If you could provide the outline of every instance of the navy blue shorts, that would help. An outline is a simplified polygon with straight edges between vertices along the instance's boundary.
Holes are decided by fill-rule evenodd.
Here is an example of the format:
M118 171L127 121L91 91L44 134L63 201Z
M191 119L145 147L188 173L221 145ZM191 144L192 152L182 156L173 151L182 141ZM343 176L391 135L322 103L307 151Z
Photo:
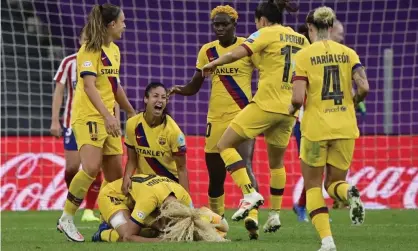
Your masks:
M64 126L63 131L63 137L64 149L68 151L76 151L78 150L76 140L73 132L71 128L65 128Z

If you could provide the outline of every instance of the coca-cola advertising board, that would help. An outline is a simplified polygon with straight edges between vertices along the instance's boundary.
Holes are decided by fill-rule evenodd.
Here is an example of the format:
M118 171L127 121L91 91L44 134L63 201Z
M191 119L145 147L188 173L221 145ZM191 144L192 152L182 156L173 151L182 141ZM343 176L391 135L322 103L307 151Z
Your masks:
M62 139L56 139L52 137L1 137L1 188L0 192L1 200L1 210L62 210L67 191L64 179L65 161L63 155ZM362 198L368 208L418 208L418 136L367 136L357 139L353 162L348 178L350 184L356 184L361 192ZM196 136L187 137L188 152L187 166L189 174L191 193L195 206L207 205L207 196L208 178L204 158L204 137ZM287 182L283 202L283 208L290 208L297 199L303 186L303 180L300 176L300 168L295 143L292 139L288 149L285 162L287 173ZM260 192L267 198L265 207L269 207L269 173L265 143L262 138L257 138L253 163L253 168L259 184ZM236 208L242 195L229 176L225 184L226 204L228 208ZM328 203L332 202L324 191Z

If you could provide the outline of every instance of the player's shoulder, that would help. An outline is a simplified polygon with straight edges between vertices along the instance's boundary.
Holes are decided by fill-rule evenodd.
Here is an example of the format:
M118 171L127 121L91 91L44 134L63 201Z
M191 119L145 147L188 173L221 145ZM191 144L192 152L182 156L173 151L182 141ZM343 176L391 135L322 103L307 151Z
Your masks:
M206 50L212 47L214 47L219 44L219 40L215 40L204 44L201 46L201 50Z
M241 44L245 42L247 38L243 37L237 37L237 43L240 44Z
M113 42L111 42L110 47L110 48L119 52L119 48L118 45Z
M176 132L181 131L181 130L177 123L170 115L166 115L166 128L171 131L174 132Z
M127 120L126 125L127 127L131 126L135 126L140 122L143 117L143 112L141 112L136 115L132 117Z

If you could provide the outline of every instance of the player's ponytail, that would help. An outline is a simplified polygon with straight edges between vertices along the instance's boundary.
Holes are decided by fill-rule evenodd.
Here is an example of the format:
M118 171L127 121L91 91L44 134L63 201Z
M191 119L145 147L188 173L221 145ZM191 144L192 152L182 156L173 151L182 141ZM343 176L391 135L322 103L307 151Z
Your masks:
M273 23L282 24L283 22L283 13L285 10L290 13L298 11L299 7L296 5L292 5L289 0L269 0L266 2L260 3L256 9L255 14L255 18L259 19L264 16L269 22Z
M163 219L168 220L168 224L164 228L161 238L166 241L173 241L177 242L188 241L222 242L226 240L218 234L213 225L203 219L202 214L198 209L188 207L175 200L170 200L165 202L164 202L160 209L160 214L156 220Z
M103 44L107 35L107 26L110 22L115 21L118 17L121 11L120 7L107 3L102 5L94 5L90 13L89 14L87 23L85 27L86 43L86 51L100 51Z
M329 28L333 27L333 24L336 18L334 11L330 8L325 6L317 8L316 9L310 12L309 13L306 19L306 23L308 23L312 24L319 30L326 30Z

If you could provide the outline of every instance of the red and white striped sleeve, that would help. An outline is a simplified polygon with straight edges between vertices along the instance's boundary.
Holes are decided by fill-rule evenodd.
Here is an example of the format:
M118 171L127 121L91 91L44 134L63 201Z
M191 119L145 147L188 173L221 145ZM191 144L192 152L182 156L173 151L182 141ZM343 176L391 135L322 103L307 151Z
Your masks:
M68 72L71 71L71 66L70 68L72 61L76 58L76 54L75 54L68 56L63 59L59 67L57 72L54 77L54 81L60 83L60 84L65 85L70 74L72 74Z

